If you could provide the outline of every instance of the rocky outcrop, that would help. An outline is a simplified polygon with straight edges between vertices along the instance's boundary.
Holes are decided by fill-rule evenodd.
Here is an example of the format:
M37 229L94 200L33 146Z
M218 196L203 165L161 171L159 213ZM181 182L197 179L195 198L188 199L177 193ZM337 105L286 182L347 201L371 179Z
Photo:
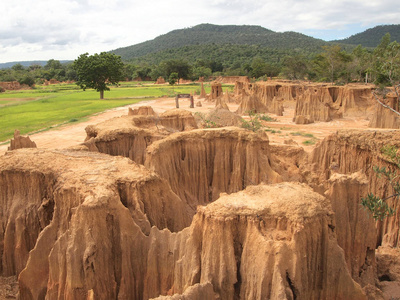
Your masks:
M8 153L0 159L0 185L1 221L5 232L0 236L1 242L2 275L19 275L20 295L22 299L31 298L35 299L42 298L47 294L50 299L62 297L84 299L92 288L95 295L103 294L105 298L112 298L124 284L120 274L126 267L120 263L126 257L121 255L121 251L129 255L123 244L134 239L149 235L151 226L179 231L190 223L187 206L172 192L166 182L153 173L127 159L87 152L63 151L48 151L32 149L22 149Z
M375 106L375 110L368 127L381 128L387 128L400 129L400 116L386 107L376 102ZM395 108L397 103L397 96L388 96L386 100L384 104L391 108Z
M220 76L214 80L216 81L214 82L223 83L234 84L237 82L241 82L248 83L249 81L249 80L248 76Z
M283 102L285 100L289 101L293 101L295 93L295 86L283 85L279 83L261 82L257 82L257 83L245 85L241 84L240 88L235 89L237 98L240 103L240 106L237 113L248 111L251 109L260 112L265 112L272 113L277 115L282 116L284 111Z
M205 91L203 82L201 82L201 91L199 97L201 99L206 98L207 95Z
M158 77L155 83L156 84L165 84L166 82L164 78L160 76L161 77Z
M379 281L378 285L385 295L385 299L391 299L395 298L399 296L400 286L400 267L399 260L400 256L399 252L397 248L387 247L379 247L376 252L377 266L377 274Z
M8 82L0 82L0 88L3 88L5 90L17 90L21 89L21 86L19 82L17 81L12 81Z
M331 201L332 208L335 213L336 229L338 244L344 251L347 265L353 279L363 286L369 285L375 285L376 275L375 250L377 238L377 233L374 220L365 210L360 208L360 199L368 194L368 182L365 175L360 172L349 175L337 174L333 174L329 180L329 188L325 195Z
M171 190L166 182L154 173L128 159L90 152L25 149L19 149L0 157L0 206L4 232L1 238L2 274L19 274L20 299L99 299L146 299L177 294L167 298L214 299L341 299L366 299L360 286L352 280L346 266L345 257L336 240L334 215L327 200L304 185L295 183L282 183L270 185L250 186L243 191L231 195L224 194L216 201L198 210L189 227L188 207ZM261 153L268 152L268 144L256 135L236 130L224 130L225 134L219 133L219 140L236 140L236 147L228 147L228 141L221 151L232 151L248 157L246 162L238 156L223 160L209 152L208 156L214 163L232 160L250 169L251 175L257 172L252 165L265 165L269 162L260 160ZM209 140L218 140L213 130L198 130L208 148L219 149L222 143L211 144L203 135L210 135ZM187 141L189 145L193 137L185 133L178 133L186 137L179 142ZM241 173L234 165L231 173ZM181 151L179 159L185 160ZM187 151L187 157L195 157ZM251 159L250 153L257 153Z
M356 172L361 171L366 174L369 188L368 192L371 192L383 198L392 195L393 192L387 181L379 178L373 170L373 166L393 168L392 164L385 159L380 152L384 145L391 145L400 148L400 133L396 130L341 130L336 133L326 138L317 145L310 158L311 170L306 167L303 173L307 178L307 181L314 186L317 190L325 191L324 181L328 179L335 173L345 174L349 175ZM392 217L387 218L382 222L377 223L378 229L378 240L376 244L395 247L399 246L399 226L397 225L400 219L400 212L396 209L396 214ZM390 199L388 204L393 205Z
M226 103L230 101L226 101L226 98L228 97L224 96L228 94L226 92L223 96L219 97L216 99L215 108L218 109L222 109L229 110L228 104ZM229 100L229 95L228 98Z
M88 126L85 128L87 135L86 139L83 145L87 147L89 151L100 152L115 156L117 155L127 157L138 163L143 164L144 162L146 148L155 141L161 139L170 133L160 130L156 130L156 126L152 126L154 130L137 127L138 123L150 125L154 124L154 120L152 116L121 116L123 117L114 118L98 124Z
M270 183L280 181L280 176L270 167L269 158L269 142L266 135L257 134L243 129L227 127L222 129L203 129L187 132L175 133L164 139L154 143L148 148L145 164L149 169L153 170L168 181L173 191L188 203L193 208L200 204L206 204L217 199L222 192L231 193L244 189L246 186L266 182Z
M283 103L296 101L296 107L293 119L304 116L309 120L322 121L326 122L337 118L346 117L370 117L374 103L372 95L373 85L356 85L334 86L323 84L312 84L295 82L275 81L262 82L250 83L237 82L235 86L235 96L238 101L248 100L247 96L252 95L266 107L267 112L282 115L284 110Z
M250 112L255 113L264 113L268 112L268 110L266 106L262 103L256 95L252 94L251 95L247 95L242 97L240 104L237 110L236 109L236 113L240 115L249 114Z
M223 95L223 92L221 83L220 83L215 82L211 83L211 90L210 94L207 99L210 100L214 100Z
M359 285L353 281L345 265L343 253L336 241L333 215L328 201L305 186L297 184L282 183L268 186L252 186L241 192L224 196L205 207L199 207L198 212L193 221L185 249L186 253L175 270L175 274L180 274L175 279L173 292L180 292L183 287L197 283L211 283L215 292L223 299L366 299ZM187 278L187 270L193 270Z
M172 129L175 131L184 131L196 129L198 128L194 117L191 112L188 111L183 109L172 109L165 112L160 115L160 122L164 127Z
M157 116L157 114L153 109L151 106L140 106L140 107L132 109L133 108L129 108L128 115L144 115Z
M294 119L295 120L297 116L306 116L310 119L326 122L335 119L345 117L353 117L368 116L373 105L372 94L373 86L364 86L350 85L344 86L308 85L303 88L301 93L298 93L298 100L296 104Z
M30 140L29 136L27 136L25 137L20 135L20 131L19 130L15 130L14 133L14 138L10 140L10 145L8 148L8 150L12 150L24 148L37 148L36 143Z
M201 284L198 283L194 285L189 287L185 290L183 294L176 294L172 296L161 296L156 298L152 298L152 300L186 300L184 299L191 300L213 300L218 299L218 295L214 293L212 284L208 282L209 283Z
M314 87L310 87L305 89L304 93L301 95L296 103L296 107L293 121L298 116L308 116L308 118L317 121L322 121L327 122L333 119L342 117L338 109L333 105L337 99L337 92L336 88Z

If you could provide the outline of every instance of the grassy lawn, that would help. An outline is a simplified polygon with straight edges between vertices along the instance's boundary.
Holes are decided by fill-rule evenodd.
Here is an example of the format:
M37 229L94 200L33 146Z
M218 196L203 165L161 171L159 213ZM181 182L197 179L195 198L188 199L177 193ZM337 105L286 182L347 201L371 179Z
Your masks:
M99 93L93 90L81 91L75 84L63 84L44 86L38 86L35 90L13 91L8 91L0 94L0 143L11 139L15 129L20 130L21 134L26 134L50 128L65 123L78 121L88 116L113 108L127 105L164 96L173 96L178 93L189 93L195 91L199 94L200 90L200 85L185 85L177 86L142 84L123 84L118 87L111 87L111 91L105 91L104 100L99 100ZM209 90L208 86L205 91Z

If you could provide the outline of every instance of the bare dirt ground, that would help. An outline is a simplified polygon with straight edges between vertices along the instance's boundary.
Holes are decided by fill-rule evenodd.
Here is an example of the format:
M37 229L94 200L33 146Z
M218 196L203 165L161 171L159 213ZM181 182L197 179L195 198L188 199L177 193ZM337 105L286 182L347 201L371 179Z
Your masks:
M285 142L288 143L292 140L307 151L311 151L315 146L316 142L320 140L339 129L345 128L349 129L353 128L364 129L368 128L368 121L364 118L345 118L328 122L318 122L306 125L298 125L292 122L295 106L295 102L285 104L285 110L282 116L269 115L277 120L276 122L262 122L267 131L270 142L281 144ZM126 115L129 107L136 107L150 104L157 113L161 113L167 110L175 108L175 98L160 98L156 100L146 101L126 106L113 109L91 116L87 121L63 125L47 131L30 135L31 140L35 142L38 148L62 149L77 145L83 142L86 136L85 127L92 124L96 124L111 118ZM189 100L185 99L180 99L180 108L186 109L194 113L197 112L206 113L215 108L215 103L207 101L202 101L205 99L195 99L195 103L201 101L202 107L189 108ZM0 145L0 155L4 154L7 150L9 145ZM230 103L228 106L231 111L236 111L239 105Z

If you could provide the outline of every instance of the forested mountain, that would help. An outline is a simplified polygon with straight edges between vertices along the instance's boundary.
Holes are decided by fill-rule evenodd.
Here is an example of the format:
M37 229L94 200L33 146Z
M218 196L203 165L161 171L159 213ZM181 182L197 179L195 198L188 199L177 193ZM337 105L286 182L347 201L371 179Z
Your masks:
M388 32L391 36L391 41L395 41L400 42L400 25L381 25L373 28L368 29L364 32L353 35L345 39L331 41L331 42L343 44L360 45L364 47L376 47L380 43L383 36Z
M34 65L45 66L48 61L40 60L42 61L18 61L14 62L0 63L0 69L3 69L10 68L15 65L18 64L19 64L25 67L30 67L28 66ZM68 60L62 60L59 62L64 63L71 62Z
M149 41L127 47L114 50L112 52L121 56L123 60L127 61L157 52L180 48L187 46L210 45L252 45L274 49L285 50L318 51L322 45L328 44L325 41L294 32L288 32L280 33L269 30L259 26L241 25L243 26L231 25L223 25L201 24L190 28L175 30Z

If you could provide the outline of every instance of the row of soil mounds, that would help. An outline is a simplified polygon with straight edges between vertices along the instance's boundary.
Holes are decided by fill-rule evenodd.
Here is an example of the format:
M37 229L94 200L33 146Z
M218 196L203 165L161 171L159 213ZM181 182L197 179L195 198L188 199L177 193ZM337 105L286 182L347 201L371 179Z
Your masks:
M369 127L380 128L400 128L400 119L398 115L389 109L377 102L374 93L376 87L371 84L365 85L355 84L351 84L343 86L338 86L326 84L306 83L301 82L269 81L252 83L246 82L236 82L234 93L226 93L218 99L209 98L212 100L217 100L217 106L226 107L219 102L235 102L239 104L239 108L236 112L240 114L244 114L251 111L257 113L272 113L282 117L286 103L293 103L294 109L293 121L297 124L307 124L315 122L328 122L333 120L342 118L363 117L369 120ZM392 89L381 102L392 108L396 107L396 95Z

